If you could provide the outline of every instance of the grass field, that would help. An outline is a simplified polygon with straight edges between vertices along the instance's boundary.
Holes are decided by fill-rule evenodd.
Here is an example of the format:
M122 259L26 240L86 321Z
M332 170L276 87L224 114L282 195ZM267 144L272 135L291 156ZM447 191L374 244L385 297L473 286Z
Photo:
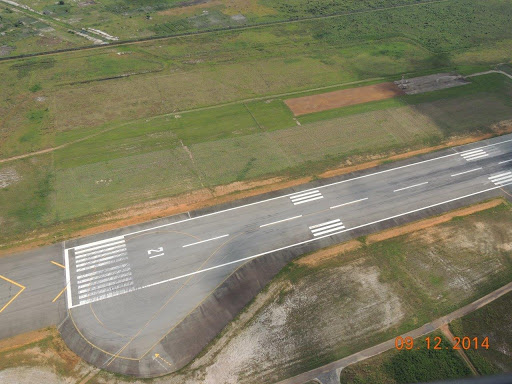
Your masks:
M328 168L440 143L450 138L492 131L492 124L511 119L511 82L498 74L473 79L469 86L421 95L408 96L305 115L296 120L282 100L290 98L399 79L404 72L411 76L454 69L467 74L512 59L512 34L507 25L512 6L497 0L455 0L285 24L191 36L47 56L0 62L1 91L0 96L0 158L6 158L61 145L68 145L36 160L1 163L0 173L14 168L23 181L1 189L0 221L10 224L0 237L4 247L13 236L23 238L23 231L41 228L136 203L235 182L276 176L283 177L314 176ZM237 16L227 8L241 6L261 15L248 21L293 18L416 2L409 1L319 1L312 4L301 0L271 6L269 0L228 2L221 0L207 4ZM122 17L132 21L142 4L110 1L83 6L65 1L64 7L47 1L26 2L39 11L48 9L68 24L89 11L97 29L105 19L94 16L100 6L125 10ZM176 2L162 1L144 5L163 12L159 17L196 17L175 7ZM37 185L39 175L51 174L51 184L43 198L33 199L29 185ZM19 213L29 199L36 208L33 215ZM190 7L201 14L206 9ZM164 14L171 9L176 15Z
M220 185L272 176L300 177L317 174L331 167L440 143L452 137L491 132L493 124L512 118L512 104L508 95L512 89L511 82L499 74L473 78L471 85L422 95L404 96L388 101L371 103L308 115L300 118L300 127L280 98L236 104L206 110L141 120L109 127L107 132L75 143L49 154L1 164L0 175L14 168L22 180L0 190L0 216L8 229L1 234L4 241L28 231L154 199L182 194L203 188L211 189ZM27 148L37 140L48 140L51 136L42 134L36 129L27 129L22 136L28 139L19 143ZM80 138L79 131L55 132L53 137L59 145ZM45 110L31 116L43 126L49 119ZM44 193L35 188L45 176Z
M477 337L481 340L488 336L491 341L488 350L482 349L474 350L472 349L465 351L471 361L481 375L487 375L496 374L504 372L512 372L512 358L511 354L512 346L512 328L510 320L512 317L512 294L510 293L492 303L482 308L477 311L451 323L450 327L455 336L472 338Z
M367 0L363 1L345 0L334 2L326 0L318 0L313 5L304 0L289 1L284 5L273 0L220 0L205 2L174 0L131 1L121 0L107 0L100 2L78 2L65 1L62 5L50 0L19 0L20 4L27 5L51 18L61 20L71 25L82 28L96 28L125 39L158 35L168 35L258 24L270 22L275 22L344 13L372 10L376 8L416 4L416 0Z
M340 384L371 384L375 383L398 384L404 384L420 382L428 382L462 378L471 375L471 372L464 362L440 332L434 332L414 341L414 345L419 347L419 349L397 351L393 350L385 352L381 355L369 359L346 368L340 373ZM426 344L425 337L433 339L440 336L443 340L440 346L443 350L428 350Z

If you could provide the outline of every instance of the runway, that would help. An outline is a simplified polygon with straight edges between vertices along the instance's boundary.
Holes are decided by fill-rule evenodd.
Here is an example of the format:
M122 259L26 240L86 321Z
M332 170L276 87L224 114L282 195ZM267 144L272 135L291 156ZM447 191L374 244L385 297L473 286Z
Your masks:
M161 343L231 275L247 262L283 251L301 249L306 246L313 249L347 240L364 231L374 231L385 225L394 225L411 220L418 215L431 215L449 209L455 204L461 205L501 194L512 186L512 134L456 148L393 165L389 165L289 192L284 192L224 209L214 209L202 215L187 214L177 221L121 230L114 234L70 242L64 245L62 262L64 275L58 283L65 289L64 297L70 320L77 333L88 345L88 354L95 352L94 361L103 368L122 372L123 360L131 366L140 365L144 376L163 374L176 369L173 353ZM12 305L23 298L21 294ZM58 290L52 287L52 294Z

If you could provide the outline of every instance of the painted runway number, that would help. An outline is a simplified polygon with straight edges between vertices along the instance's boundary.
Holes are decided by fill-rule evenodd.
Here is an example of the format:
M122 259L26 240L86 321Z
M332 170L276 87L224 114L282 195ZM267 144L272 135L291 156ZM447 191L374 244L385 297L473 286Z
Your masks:
M151 249L147 251L149 256L149 258L154 258L159 257L164 255L163 251L163 247L160 247L156 249ZM155 253L157 254L152 254Z

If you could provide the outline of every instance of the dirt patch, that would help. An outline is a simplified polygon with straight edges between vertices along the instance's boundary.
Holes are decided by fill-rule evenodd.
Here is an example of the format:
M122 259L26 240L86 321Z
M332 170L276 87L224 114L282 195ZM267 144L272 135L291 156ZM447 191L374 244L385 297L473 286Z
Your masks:
M0 56L6 56L10 54L15 48L10 46L5 45L1 45L3 46L0 46Z
M4 383L29 384L37 383L52 384L69 384L69 381L61 377L60 377L49 369L38 367L32 368L21 367L17 368L12 368L4 370L0 372L0 382Z
M379 84L348 89L290 99L284 101L296 116L322 111L374 101L392 98L403 94L403 91L394 84L388 82Z
M0 352L9 351L9 350L19 348L29 344L37 342L51 335L50 331L46 329L43 329L35 331L26 333L15 336L11 338L0 340Z
M356 250L362 246L361 242L357 240L352 240L345 243L324 249L302 257L296 261L297 264L302 265L306 265L312 267L319 265L326 261L336 257L344 253Z
M497 199L483 203L475 205L444 214L440 216L424 220L404 226L387 230L376 234L369 235L366 240L367 244L371 244L407 234L438 225L449 221L456 217L466 216L495 207L503 203L504 199Z
M434 91L459 86L470 84L463 76L453 73L441 73L397 81L393 82L407 94L411 95Z
M329 354L340 344L347 345L356 344L366 335L381 331L392 327L401 321L404 315L401 301L387 284L381 282L378 268L367 265L361 259L340 267L324 270L306 277L295 284L280 285L285 288L274 293L272 298L269 294L261 295L269 298L268 302L240 332L234 328L224 336L229 342L218 351L212 364L205 367L201 383L250 383L273 382L280 377L285 376L323 355ZM203 364L209 356L205 356Z
M11 167L0 170L0 189L5 188L21 179L21 176L17 173L15 169Z

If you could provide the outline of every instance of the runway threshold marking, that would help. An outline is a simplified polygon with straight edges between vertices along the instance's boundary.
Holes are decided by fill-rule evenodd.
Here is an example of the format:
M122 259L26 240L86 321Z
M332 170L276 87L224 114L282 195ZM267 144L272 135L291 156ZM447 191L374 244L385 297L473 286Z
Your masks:
M55 265L64 269L65 269L65 266L59 263L54 261L50 261L51 263Z
M406 190L420 186L428 184L428 182L425 182L417 184L410 186L394 190L393 192L397 192L401 191Z
M482 167L478 167L480 168L477 168L470 170L458 173L451 175L451 177L454 177L470 173L480 170L484 169Z
M265 224L261 225L260 224L260 228L262 228L268 226L274 225L280 223L292 220L303 217L301 216L303 215L300 215L296 216L281 220Z
M330 207L330 209L334 209L339 208L344 206L354 204L363 201L368 200L368 198L364 198L362 199L361 199L345 203L337 205Z
M133 340L139 336L139 335L167 305L184 288L192 278L192 273L189 278L176 290L160 308L152 316L138 332L121 348L120 348L116 354L111 356L104 364L108 367L115 359L119 357L122 352L130 345ZM203 261L196 271L198 271L209 262L212 257L216 255L219 250L223 248L226 244L240 236L243 233L238 233L233 238L225 241L219 246L215 250L210 256ZM145 356L149 351L144 354ZM143 355L142 357L137 360L142 359Z
M184 248L200 244L212 241L223 238L229 236L229 234L224 234L226 235L223 235L212 238L205 240L200 241L188 244L181 246Z
M13 297L0 309L0 313L4 311L22 292L26 289L26 287L16 282L1 275L0 274L0 278L22 289Z

